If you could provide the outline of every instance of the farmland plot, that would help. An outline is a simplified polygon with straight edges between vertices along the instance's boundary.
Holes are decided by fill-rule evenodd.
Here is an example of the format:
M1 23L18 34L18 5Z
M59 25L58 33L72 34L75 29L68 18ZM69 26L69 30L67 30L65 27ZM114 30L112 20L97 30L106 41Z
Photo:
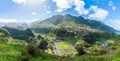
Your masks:
M59 56L69 56L77 54L77 52L75 48L73 48L75 47L70 44L65 42L55 42L54 45L55 43L55 48Z

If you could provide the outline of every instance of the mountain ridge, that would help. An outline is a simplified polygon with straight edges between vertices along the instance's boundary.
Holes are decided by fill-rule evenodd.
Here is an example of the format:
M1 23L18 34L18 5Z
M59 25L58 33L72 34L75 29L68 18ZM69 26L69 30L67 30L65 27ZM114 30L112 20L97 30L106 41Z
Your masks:
M40 22L35 25L43 24L46 25L52 24L56 26L61 23L65 21L69 23L71 21L75 22L76 24L90 26L92 28L99 30L110 32L114 32L118 31L113 28L109 26L102 22L95 20L85 19L81 16L73 16L69 14L65 14L67 15L55 15Z

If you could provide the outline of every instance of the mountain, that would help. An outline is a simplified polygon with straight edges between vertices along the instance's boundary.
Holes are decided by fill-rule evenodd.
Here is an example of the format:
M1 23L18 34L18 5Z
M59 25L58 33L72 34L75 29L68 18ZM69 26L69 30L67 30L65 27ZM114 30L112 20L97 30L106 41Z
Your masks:
M55 15L55 16L48 18L42 21L43 21L36 24L36 25L42 25L43 23L44 25L51 25L51 24L56 26L59 25L63 23L66 22L66 25L69 24L70 22L74 22L74 24L77 24L77 25L85 25L85 26L88 26L94 29L98 30L107 31L107 32L116 32L116 30L111 27L103 23L104 23L96 20L84 19L82 16L79 16L77 17L77 16L73 16L69 14L66 14L66 15ZM35 26L35 25L34 26Z
M24 23L15 22L12 22L8 23L0 23L0 27L5 27L5 26L14 28L19 29L27 29L29 27L28 24Z
M11 27L2 27L2 28L7 30L10 34L11 37L15 39L26 40L24 41L28 40L29 37L34 37L34 35L32 31L31 32L31 28L30 30L29 28L24 30L18 29Z

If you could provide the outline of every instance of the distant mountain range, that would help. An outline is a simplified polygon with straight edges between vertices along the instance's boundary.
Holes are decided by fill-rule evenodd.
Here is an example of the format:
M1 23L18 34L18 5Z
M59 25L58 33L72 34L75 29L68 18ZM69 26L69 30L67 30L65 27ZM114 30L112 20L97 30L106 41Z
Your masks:
M96 20L85 19L81 16L76 17L78 16L73 16L69 14L65 14L67 15L56 15L46 19L41 22L36 22L36 25L34 22L34 26L37 25L35 26L43 24L45 25L49 25L48 26L51 24L55 25L56 26L64 22L70 23L68 22L74 22L75 24L88 26L94 29L99 30L110 32L116 32L116 30L109 26L104 23L101 22Z
M25 29L29 27L28 24L24 23L12 22L8 23L0 23L0 27L5 27L5 26L14 28L18 28Z
M23 29L27 29L25 28L36 26L43 25L43 24L47 26L53 26L51 25L57 26L61 24L67 25L68 24L72 22L75 24L79 25L83 25L88 26L94 29L99 30L110 32L118 32L116 30L102 22L95 20L85 19L81 16L73 16L69 14L65 14L67 15L56 15L46 19L42 21L41 20L39 21L34 22L28 25L27 23L13 23L15 22L11 23L0 23L0 27L4 26L8 26L12 27L10 26L22 27Z

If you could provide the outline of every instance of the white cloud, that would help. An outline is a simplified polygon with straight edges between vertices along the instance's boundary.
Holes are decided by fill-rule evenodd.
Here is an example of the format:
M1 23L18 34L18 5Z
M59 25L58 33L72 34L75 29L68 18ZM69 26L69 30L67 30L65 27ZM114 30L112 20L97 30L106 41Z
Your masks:
M109 6L113 9L111 10L116 10L116 6L113 5L115 4L111 1L109 1L108 6Z
M112 9L115 10L116 10L116 6L112 6Z
M113 2L111 1L109 1L108 5L111 6L113 6Z
M22 4L30 6L36 6L41 4L47 0L12 0L13 2L17 4L21 4L22 6Z
M61 12L65 9L57 9L56 12Z
M38 21L40 19L35 18L31 19L20 20L12 19L6 19L0 18L0 23L13 23L11 22L19 23L25 23L30 24L30 23Z
M86 14L86 15L90 12L84 8L85 3L83 2L85 1L79 0L75 0L75 4L74 5L76 6L75 10L80 14Z
M39 20L39 19L34 18L32 19L27 19L23 21L23 23L32 24L30 23L35 22Z
M0 23L8 23L13 22L17 22L17 20L15 19L6 19L0 18Z
M57 7L59 8L55 11L60 12L64 12L62 11L66 10L70 8L72 8L72 6L75 6L75 10L81 15L88 15L88 18L98 20L103 20L108 16L109 12L107 10L100 8L99 8L96 6L89 6L91 7L87 9L85 8L85 4L84 0L53 0L53 2L55 2ZM117 7L113 7L114 11L116 8ZM114 5L112 3L109 5ZM92 10L93 13L91 13Z
M88 18L98 20L103 20L108 16L109 12L108 11L101 8L99 8L96 6L92 6L88 9L91 11L93 11L93 13L88 15Z
M52 12L50 11L45 12L48 14L49 14Z
M11 0L15 3L20 4L25 4L26 2L26 0Z
M44 6L44 9L46 10L44 10L46 14L50 14L52 12L50 6Z
M113 19L115 20L111 19L110 20L106 22L106 24L112 27L117 30L120 30L120 19Z
M53 2L55 2L57 7L59 8L55 11L60 12L61 12L72 7L73 6L77 7L74 9L80 14L85 14L86 15L90 12L84 8L85 3L84 2L83 0L53 0Z
M32 12L32 15L36 15L36 12Z
M43 1L47 1L45 0L40 0Z
M55 5L59 8L55 11L59 12L63 12L62 11L72 7L74 3L74 0L51 0L57 4Z

